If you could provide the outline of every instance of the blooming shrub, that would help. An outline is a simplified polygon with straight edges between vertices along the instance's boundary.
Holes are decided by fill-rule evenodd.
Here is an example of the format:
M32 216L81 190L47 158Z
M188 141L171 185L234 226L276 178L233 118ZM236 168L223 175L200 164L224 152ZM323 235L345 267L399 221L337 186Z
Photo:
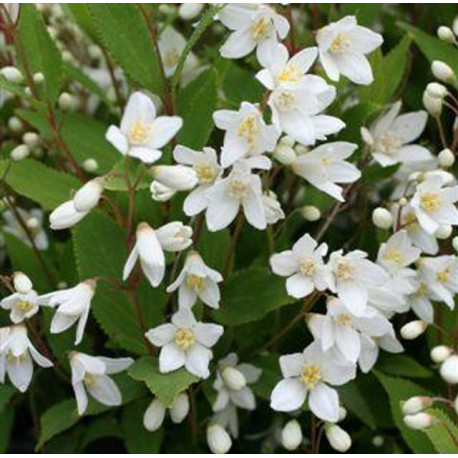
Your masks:
M0 446L1 451L173 453L206 452L375 452L453 453L458 451L458 364L455 295L458 291L457 185L453 167L458 144L457 51L458 20L448 5L433 5L442 22L436 37L430 32L433 6L296 4L2 4L0 6L1 227Z

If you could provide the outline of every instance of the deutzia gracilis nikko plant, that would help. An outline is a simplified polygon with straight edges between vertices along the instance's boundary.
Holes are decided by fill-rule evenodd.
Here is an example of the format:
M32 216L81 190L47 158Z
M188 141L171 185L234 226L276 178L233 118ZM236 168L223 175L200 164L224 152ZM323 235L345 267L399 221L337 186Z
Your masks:
M455 160L458 149L458 17L452 5L256 3L244 4L141 3L37 4L0 4L0 452L93 453L330 453L458 453L458 321L455 304L458 287L458 189Z

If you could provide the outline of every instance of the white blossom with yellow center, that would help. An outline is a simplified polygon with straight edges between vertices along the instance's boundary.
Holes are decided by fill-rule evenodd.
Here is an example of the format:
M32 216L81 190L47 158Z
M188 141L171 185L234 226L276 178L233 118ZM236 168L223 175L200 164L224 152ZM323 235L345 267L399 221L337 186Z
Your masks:
M17 324L31 317L37 313L39 309L39 305L37 301L38 294L32 288L30 291L24 294L16 292L2 299L0 303L2 308L10 311L10 318L13 323Z

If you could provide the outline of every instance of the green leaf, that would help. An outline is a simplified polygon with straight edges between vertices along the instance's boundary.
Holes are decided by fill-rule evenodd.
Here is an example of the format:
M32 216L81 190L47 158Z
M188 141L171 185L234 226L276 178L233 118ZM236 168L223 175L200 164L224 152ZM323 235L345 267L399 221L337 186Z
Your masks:
M229 247L231 238L229 230L227 229L215 232L209 232L204 223L197 250L208 265L213 268L221 272L223 270L226 258L226 254Z
M253 361L253 365L263 370L260 377L256 383L251 386L255 394L265 400L270 400L271 394L275 386L281 379L281 375L279 363L279 355L275 354L271 354L262 356Z
M57 206L71 197L71 190L79 189L80 183L76 178L68 174L52 169L33 159L25 159L21 161L12 163L8 171L10 161L0 161L0 178L7 172L5 179L6 183L17 193L38 203L46 210L50 210L56 208Z
M348 3L340 5L340 18L349 15L355 15L359 24L367 26L372 26L377 18L380 17L381 7L382 9L382 4L372 3Z
M45 80L43 84L46 89L47 98L53 105L60 90L62 75L62 59L59 50L47 31L44 21L34 4L23 4L21 8L18 27L18 33L28 70L33 74L40 72L44 74Z
M252 72L246 70L241 68L234 63L227 60L225 60L223 64L228 66L222 84L222 88L227 99L232 102L237 106L243 101L247 101L257 103L262 99L263 93L263 87L253 76Z
M144 88L156 93L161 94L163 90L163 83L157 55L147 26L138 7L132 4L119 3L113 4L105 3L103 4L88 4L89 10L101 40L106 46L113 59L121 66L131 79Z
M128 370L128 374L135 380L144 382L154 395L155 394L166 407L170 407L177 395L186 390L192 384L200 379L183 368L166 374L159 373L158 363L150 357L143 357L135 362Z
M433 376L432 372L407 355L396 355L383 353L377 363L376 369L388 374L402 377L421 378L428 378Z
M224 287L224 292L222 304L220 310L214 312L215 319L222 324L231 326L238 325L258 320L271 311L295 302L286 292L285 282L282 278L273 275L266 269L256 267L243 271L239 271L228 280Z
M15 412L15 408L10 402L14 396L17 392L14 387L7 385L2 385L0 388L0 453L6 453L10 445L10 438L14 422Z
M425 433L430 439L438 453L443 454L456 454L458 451L458 428L456 422L452 421L447 413L442 410L435 408L427 409L427 412L437 418L440 422L424 430Z
M210 136L213 126L213 120L212 115L216 108L217 96L217 75L215 69L208 69L199 74L195 79L188 84L179 92L178 99L178 113L183 119L183 126L178 135L178 141L183 144L191 148L200 149L205 146Z
M118 422L114 418L105 416L104 418L97 418L92 421L87 425L85 429L78 448L82 451L89 445L93 442L98 440L102 438L118 438L123 439L122 430Z
M17 96L23 100L35 106L39 109L46 106L28 94L24 92L23 86L14 83L9 81L2 75L0 75L0 88ZM2 92L0 90L0 95Z
M90 13L88 4L82 3L70 3L66 4L62 4L61 6L69 10L71 14L79 26L87 35L93 39L96 39L97 35L97 31Z
M402 81L404 75L405 75L407 68L411 38L406 34L403 38L383 59L383 66L384 70L389 77L385 81L385 88L383 100L387 102L392 98Z
M383 180L391 177L399 168L401 164L396 164L384 167L379 164L372 164L365 168L363 171L361 180L366 183L370 184L371 183L378 183Z
M405 401L412 396L424 395L428 396L430 394L423 388L410 381L385 375L375 370L374 374L382 384L389 398L390 402L391 410L395 424L401 433L403 438L407 444L414 453L435 453L434 448L428 438L420 431L413 430L407 427L403 420L403 414L401 410L401 402Z

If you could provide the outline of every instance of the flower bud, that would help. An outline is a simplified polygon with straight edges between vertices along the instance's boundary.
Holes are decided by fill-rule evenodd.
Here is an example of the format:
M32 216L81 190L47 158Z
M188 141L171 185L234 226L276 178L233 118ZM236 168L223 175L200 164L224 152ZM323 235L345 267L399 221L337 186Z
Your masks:
M79 212L75 209L73 200L65 202L56 208L49 216L50 226L52 230L60 230L70 228L76 224L86 216L87 212Z
M457 236L453 238L452 243L454 250L458 252L458 236Z
M346 452L350 448L352 443L351 438L348 433L339 426L328 422L325 426L325 433L328 440L332 448L342 453Z
M183 191L193 189L198 183L198 178L196 172L192 167L181 165L161 165L150 168L153 179L164 185L176 191Z
M19 84L23 82L24 78L20 70L17 68L13 66L5 66L0 70L0 74L4 76L8 81L17 84Z
M453 351L450 347L444 345L440 345L433 348L430 353L430 358L431 356L432 361L438 364L443 362L451 355Z
M38 134L34 132L27 132L23 135L22 139L25 144L31 148L33 148L37 146L40 140L40 138Z
M398 202L401 207L407 205L408 201L405 197L401 197Z
M404 417L404 423L410 428L416 430L420 430L425 429L433 425L436 421L435 417L425 412L421 412L413 415L408 415Z
M15 116L13 116L8 119L8 128L13 132L20 132L23 128L24 127L22 121L18 118Z
M339 413L338 422L344 421L347 416L347 411L343 406L339 406Z
M453 406L456 413L457 415L458 413L458 395L457 395L454 401L454 405Z
M151 196L154 201L161 202L165 202L171 199L174 195L178 192L162 184L157 181L152 181L150 186Z
M161 227L155 231L158 239L163 249L172 252L181 251L189 247L193 243L191 238L193 232L191 227L183 225L183 223L178 221L171 222Z
M58 100L58 104L61 109L65 111L72 109L74 104L74 100L72 95L66 92L64 92L59 95Z
M372 445L377 448L381 447L383 446L385 441L383 436L379 435L375 436L374 436L372 440Z
M45 81L45 77L43 73L39 72L32 75L34 76L32 77L35 84L41 84Z
M27 294L32 290L33 286L32 282L29 277L25 274L21 272L15 272L13 275L13 284L14 288L18 293L23 294Z
M382 229L389 229L393 224L393 218L391 213L386 209L382 207L375 208L372 214L372 220L375 226Z
M408 340L412 340L418 337L427 329L428 325L425 321L419 320L415 320L406 324L401 328L400 333L403 339Z
M33 231L39 228L40 224L39 220L35 217L31 217L27 219L26 223L27 227Z
M435 82L434 82L427 84L426 91L430 97L442 99L446 96L448 92L446 87L442 84Z
M99 167L99 165L95 158L88 158L83 162L82 166L85 171L91 173L96 172Z
M246 380L244 376L240 371L233 367L225 367L222 371L221 375L225 384L226 384L229 389L237 391L240 390L246 386Z
M13 161L19 161L24 159L28 156L30 152L28 147L26 145L22 144L16 147L11 151L10 156Z
M186 21L191 20L197 17L201 12L205 4L201 3L182 3L179 8L178 10L178 14L180 18Z
M223 454L227 453L230 449L232 445L232 441L229 435L223 427L218 424L210 424L207 428L206 437L207 435L207 443L212 453L217 454Z
M280 163L285 165L289 165L293 163L297 158L295 150L290 146L288 146L280 142L276 147L273 153L273 157Z
M442 225L435 231L434 235L437 239L444 240L450 237L453 231L453 229L451 225Z
M442 112L442 99L436 97L432 97L426 90L423 94L423 104L425 108L431 116L436 117L440 116Z
M415 396L410 398L406 401L402 403L401 407L403 415L410 415L415 414L429 407L433 404L433 400L431 398L423 396Z
M314 222L315 221L319 220L321 217L321 212L317 207L310 205L305 205L307 206L303 206L300 210L301 215L308 221Z
M87 212L96 207L100 199L101 195L103 191L103 183L101 178L96 178L91 180L86 183L78 190L74 196L73 200L75 208L78 212Z
M286 424L282 430L281 435L281 439L282 445L286 450L291 451L295 450L301 445L303 437L302 431L300 425L297 420L293 419Z
M456 36L458 36L458 17L457 15L454 19L452 27L453 31Z
M437 30L437 35L439 39L445 42L452 44L455 42L455 37L453 32L452 29L446 26L440 26Z
M458 354L453 354L447 358L442 364L440 368L440 374L443 380L450 384L458 384Z
M154 399L150 404L146 410L143 417L143 424L145 428L149 431L153 432L159 429L164 421L165 413L165 407L159 399Z
M301 155L305 154L309 152L309 148L303 145L299 144L297 144L294 148L295 151L298 156Z
M432 61L431 69L434 76L436 78L440 81L447 83L454 83L456 80L456 76L454 72L450 66L444 62L438 60Z
M171 418L174 423L181 423L188 414L190 407L189 398L187 394L184 392L178 395L170 408L170 414Z
M452 167L455 161L455 157L453 153L450 149L446 148L441 151L438 155L438 161L440 166L444 168L447 168Z

